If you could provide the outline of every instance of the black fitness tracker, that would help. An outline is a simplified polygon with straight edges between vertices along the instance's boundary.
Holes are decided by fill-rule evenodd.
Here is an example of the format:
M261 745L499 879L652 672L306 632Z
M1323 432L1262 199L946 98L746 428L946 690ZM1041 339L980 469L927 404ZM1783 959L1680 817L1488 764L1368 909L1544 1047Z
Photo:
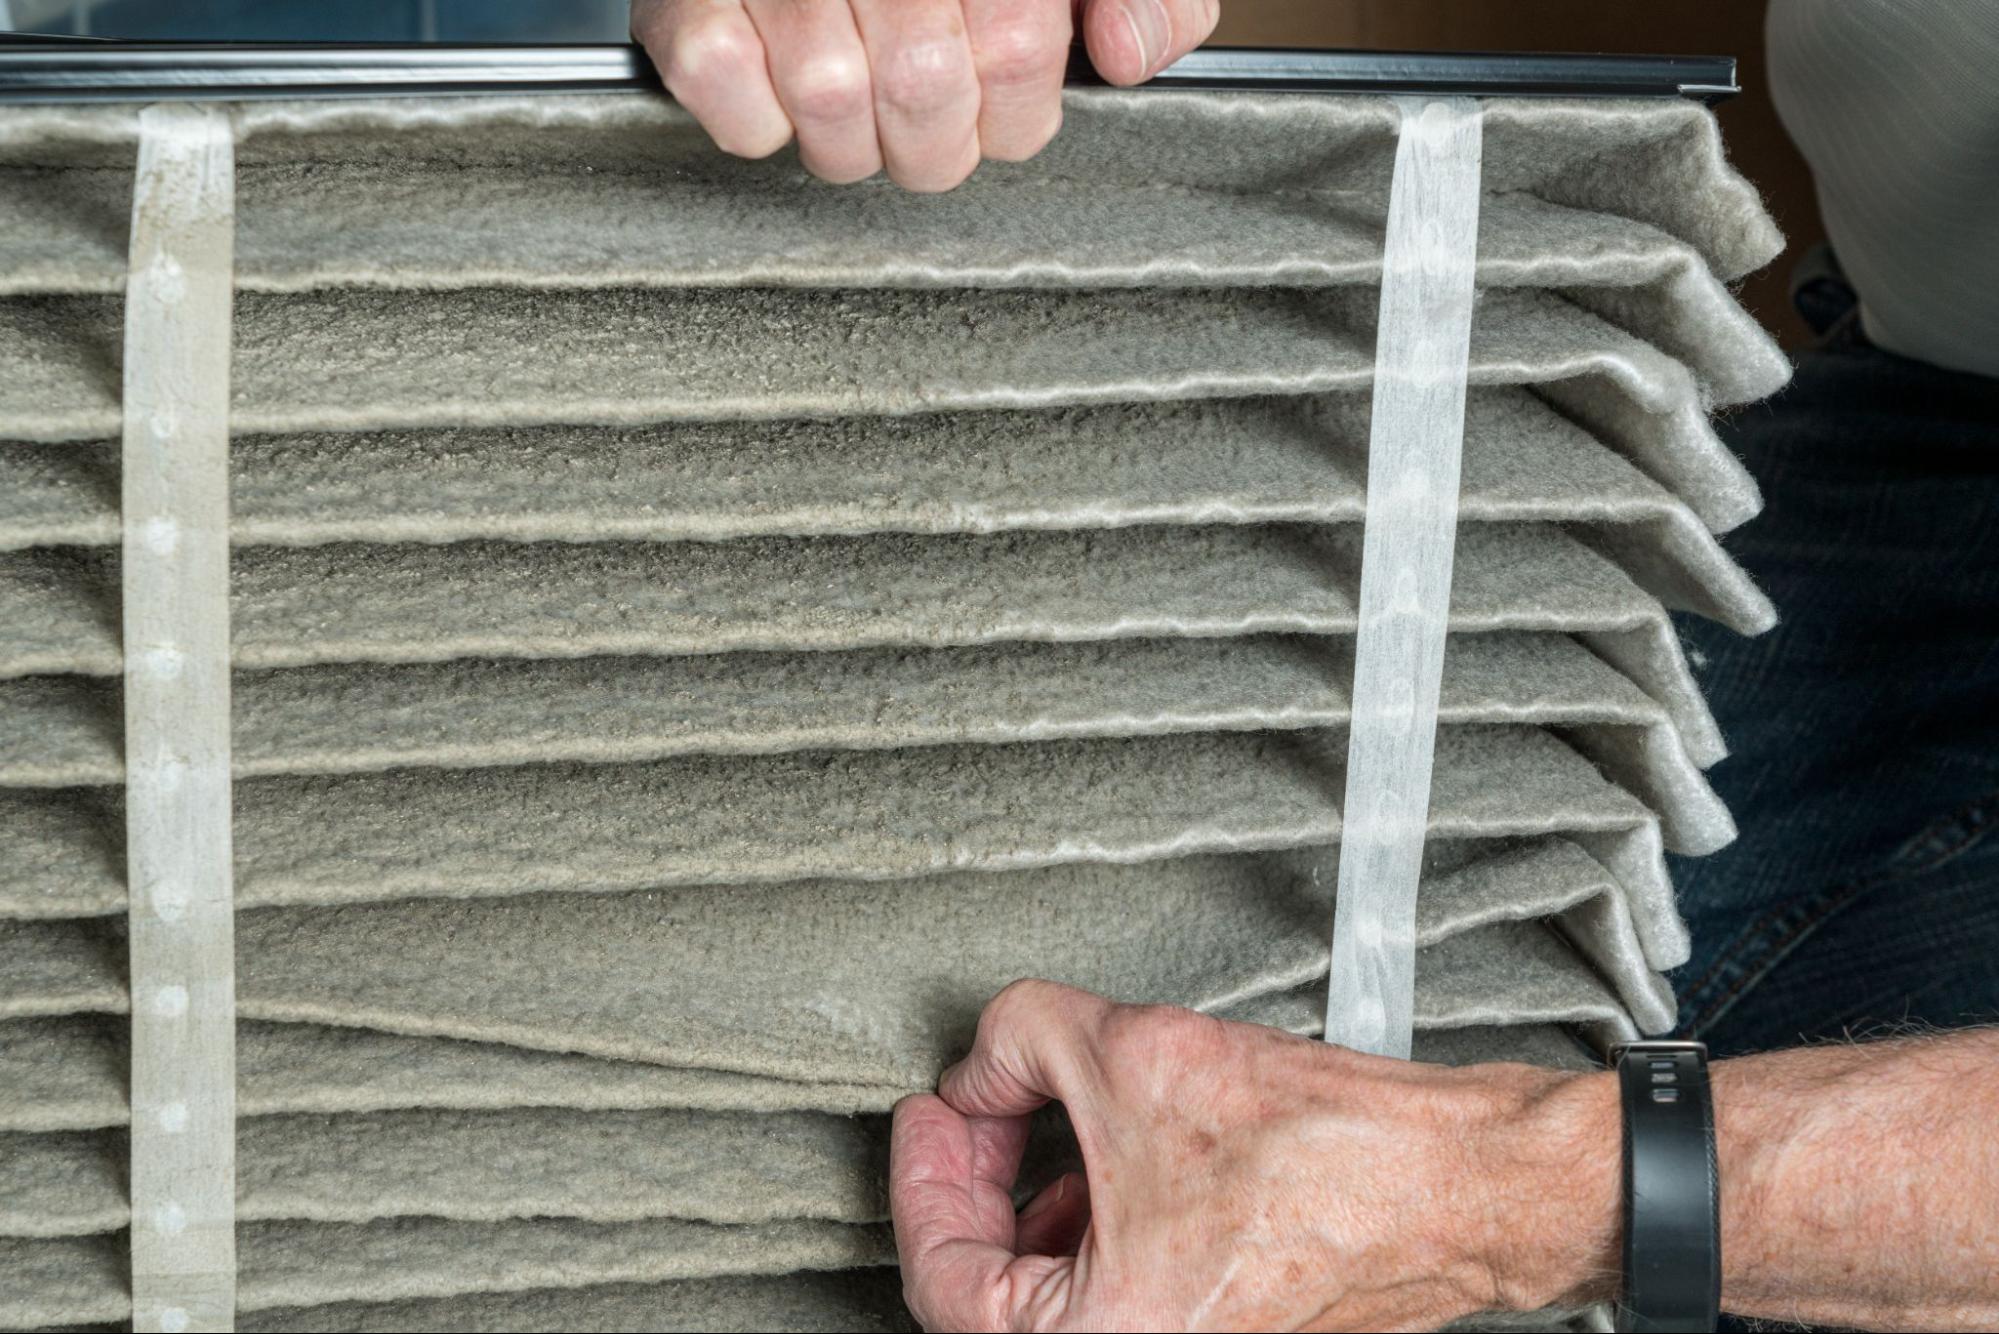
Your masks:
M1613 1045L1611 1058L1620 1082L1623 1117L1623 1288L1617 1307L1616 1330L1636 1332L1714 1331L1719 1319L1721 1276L1718 1169L1706 1047L1698 1042L1648 1041Z

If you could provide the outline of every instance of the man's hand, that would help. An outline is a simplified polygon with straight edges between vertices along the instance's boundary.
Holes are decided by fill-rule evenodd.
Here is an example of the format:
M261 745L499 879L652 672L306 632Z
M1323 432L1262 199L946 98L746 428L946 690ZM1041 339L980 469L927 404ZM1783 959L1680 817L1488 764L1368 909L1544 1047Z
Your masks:
M1045 981L1010 986L984 1012L972 1055L944 1075L938 1096L912 1096L896 1108L890 1197L909 1304L928 1330L1429 1329L1471 1312L1610 1300L1618 1288L1622 1121L1614 1074L1567 1075L1510 1064L1450 1069L1385 1060L1167 1007L1128 1007ZM1925 1330L1999 1328L1999 1030L1970 1030L1894 1041L1809 1048L1717 1062L1712 1069L1720 1175L1724 1308L1738 1314L1814 1325ZM1016 1214L1010 1197L1031 1111L1053 1099L1065 1105L1083 1154L1085 1173L1057 1182Z
M1040 151L1061 126L1061 87L1076 25L1100 74L1117 85L1139 84L1207 39L1218 21L1220 0L633 0L632 33L651 55L672 95L695 116L724 150L750 159L768 156L796 137L805 168L833 183L857 182L885 168L896 184L918 191L947 191L967 178L981 159L1022 160Z
M1606 1081L1508 1065L1459 1070L1373 1058L1269 1030L1164 1007L1126 1007L1052 982L1018 982L986 1008L972 1055L944 1075L939 1095L908 1098L896 1110L891 1167L891 1201L909 1305L927 1330L1429 1329L1475 1311L1590 1300L1614 1289L1620 1168L1617 1097ZM1011 1195L1031 1112L1053 1099L1066 1107L1087 1171L1056 1182L1016 1215Z

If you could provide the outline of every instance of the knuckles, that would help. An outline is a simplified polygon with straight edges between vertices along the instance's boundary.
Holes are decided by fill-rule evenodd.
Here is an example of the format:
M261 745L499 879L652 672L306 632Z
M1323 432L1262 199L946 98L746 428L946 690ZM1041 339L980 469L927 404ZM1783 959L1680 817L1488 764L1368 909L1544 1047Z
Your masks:
M876 94L883 105L910 119L929 116L971 104L976 94L976 75L966 48L959 39L938 36L913 38L875 57Z
M668 90L705 124L718 147L736 156L759 159L775 153L793 138L793 127L836 127L878 115L921 127L933 146L922 160L888 161L891 178L914 192L938 192L955 188L974 172L982 155L1005 161L1025 160L1045 148L1062 126L1059 80L1069 50L1066 21L1051 20L1046 6L1021 5L994 18L968 42L962 28L911 33L882 51L821 52L777 79L783 111L751 115L735 109L733 90L746 81L763 79L766 56L754 30L739 11L650 3L634 8L633 34L654 56ZM1009 106L997 131L989 124L971 125L983 102ZM828 179L861 179L872 171L835 165ZM957 147L947 161L935 152L949 138ZM964 119L963 138L945 131ZM1215 0L1204 0L1204 13L1217 10ZM1028 96L1046 86L1046 99ZM981 144L981 128L993 141Z
M665 53L659 65L662 80L672 95L703 121L718 148L744 158L765 158L779 150L791 138L791 126L780 116L754 117L746 124L734 117L714 115L719 97L733 86L762 76L763 52L747 22L732 22L727 11L706 13L668 25L648 24L643 38L651 51Z
M994 996L982 1012L978 1025L978 1038L982 1042L1034 1027L1047 1017L1059 1014L1066 1003L1086 994L1060 983L1034 978L1024 978L1010 983Z
M787 91L790 108L797 118L816 124L840 124L869 113L872 108L872 93L868 69L863 59L841 55L820 55L806 62L791 77Z
M1062 123L1060 81L1067 61L1068 35L1066 24L1049 21L1046 10L1037 8L1028 13L1015 13L997 21L975 35L974 58L982 91L983 117L994 117L994 123L981 122L990 137L984 148L986 157L1004 161L1022 161L1037 155L1054 137Z
M1018 13L1000 20L978 33L975 45L975 61L981 83L988 88L1006 90L1052 83L1067 60L1067 39L1040 16L1038 8L1032 14Z
M667 56L661 68L662 79L678 97L686 90L725 87L750 72L762 56L741 24L729 22L726 10L685 19L665 32L650 34L648 44L664 44Z

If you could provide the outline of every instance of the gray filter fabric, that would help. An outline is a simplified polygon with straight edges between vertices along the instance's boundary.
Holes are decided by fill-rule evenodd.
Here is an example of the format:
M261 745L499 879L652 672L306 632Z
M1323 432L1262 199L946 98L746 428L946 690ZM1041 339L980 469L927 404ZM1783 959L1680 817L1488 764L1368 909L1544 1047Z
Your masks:
M674 1110L745 1112L817 1111L845 1115L887 1111L910 1087L776 1080L691 1067L615 1061L470 1040L414 1038L368 1029L251 1020L239 1025L239 1115L245 1117L309 1113L374 1112L427 1108L467 1111L560 1108L584 1112ZM16 1020L0 1029L0 1073L17 1093L5 1106L0 1131L95 1130L129 1123L124 1076L129 1057L123 1020L81 1013L60 1018ZM1418 1058L1457 1066L1500 1057L1556 1067L1579 1060L1583 1049L1554 1027L1425 1029L1417 1034ZM100 1003L109 1011L119 1008L115 996Z
M238 988L245 1017L356 1026L812 1082L920 1088L969 1040L980 1003L1006 982L1032 971L1113 994L1214 1009L1309 982L1323 973L1334 858L1316 848L1287 853L1188 858L1123 866L1088 862L1039 870L866 881L812 880L611 894L542 894L476 901L400 900L343 908L272 909L240 915ZM1598 863L1565 838L1436 843L1420 927L1432 945L1502 922L1560 914L1620 890ZM8 957L34 952L64 961L64 987L37 992L50 968L0 982L7 1014L22 1016L123 1011L116 919L72 919L1 927ZM1430 1013L1438 1018L1506 1004L1505 985L1476 970L1477 950L1439 955ZM565 987L522 987L511 951L526 937ZM1114 912L1132 944L1107 953L1089 919ZM1630 990L1642 991L1648 975L1626 936ZM698 957L662 962L681 940L699 939ZM1517 963L1521 936L1493 945ZM883 948L907 960L895 970L877 965ZM1535 1017L1498 1014L1461 1023L1515 1022Z
M965 1050L985 999L1025 974L1313 1035L1321 1032L1350 719L1376 318L1397 118L1384 99L1096 91L1069 93L1065 133L1034 162L991 166L943 198L817 184L791 159L727 159L670 103L620 96L244 104L230 109L238 144L231 483L240 1329L905 1329L884 1194L887 1110ZM1776 390L1789 367L1729 293L1781 240L1692 104L1488 103L1459 525L1418 931L1416 1059L1586 1067L1588 1043L1671 1026L1666 972L1688 954L1663 855L1714 851L1736 832L1702 772L1725 753L1668 613L1760 634L1777 615L1719 540L1761 502L1707 417ZM0 111L0 1326L129 1320L128 1022L118 436L136 110L108 106ZM1074 1150L1051 1117L1030 1163L1058 1171Z

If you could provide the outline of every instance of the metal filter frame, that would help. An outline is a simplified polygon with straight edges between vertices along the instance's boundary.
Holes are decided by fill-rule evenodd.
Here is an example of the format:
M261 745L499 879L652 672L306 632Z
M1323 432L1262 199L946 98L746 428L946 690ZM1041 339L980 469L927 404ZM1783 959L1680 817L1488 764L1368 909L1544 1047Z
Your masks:
M633 45L509 45L145 43L0 35L0 103L31 103L330 98L658 90L659 80L643 50ZM1141 87L1158 89L1495 97L1683 98L1714 104L1739 92L1734 57L1519 53L1466 53L1206 47L1184 57ZM1079 48L1067 74L1070 86L1104 86Z

